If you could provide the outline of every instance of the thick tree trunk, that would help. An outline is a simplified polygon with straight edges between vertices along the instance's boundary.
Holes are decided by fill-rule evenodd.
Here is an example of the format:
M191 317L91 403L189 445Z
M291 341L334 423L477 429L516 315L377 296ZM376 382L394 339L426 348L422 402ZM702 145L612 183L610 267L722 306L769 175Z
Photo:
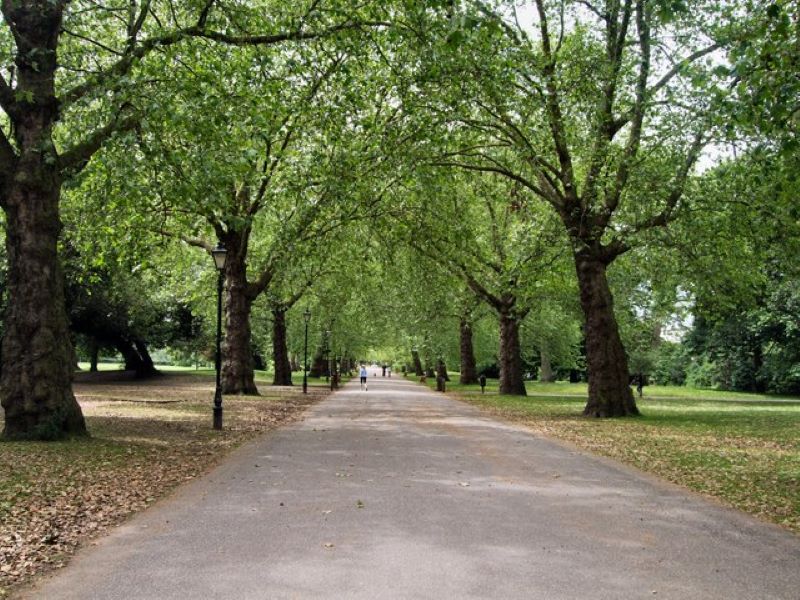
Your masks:
M460 378L459 380L461 384L474 384L478 382L477 368L475 359L471 323L466 319L461 317L460 324Z
M541 349L540 354L541 365L540 368L539 381L548 383L556 380L552 367L549 354Z
M287 348L286 321L285 319L286 311L282 308L272 308L273 324L273 334L272 338L273 346L274 374L273 385L284 386L288 386L292 385L292 371Z
M443 359L438 359L436 365L436 374L437 378L440 377L444 378L444 380L449 382L450 380L447 370L446 364Z
M585 319L585 329L587 364L589 387L589 398L584 411L585 415L599 417L613 417L639 414L630 385L630 381L626 354L620 336L613 309L613 298L608 284L605 262L578 254L575 258L576 269L580 292L581 304Z
M224 309L225 313L225 325L222 355L222 365L221 382L223 394L259 395L254 379L254 364L251 345L250 315L252 303L248 293L246 273L246 242L242 239L246 234L228 234L224 241L228 252L225 269L226 281Z
M500 369L499 394L527 396L525 389L519 335L519 322L516 315L512 313L500 313L500 343L499 354Z
M415 375L420 377L424 375L422 364L419 356L419 352L416 350L412 350L412 357L413 367Z
M441 377L446 381L450 381L447 371L446 363L441 359L437 361L436 374L437 378Z
M124 369L127 371L133 371L137 379L152 377L160 374L155 368L145 344L140 340L133 342L127 339L118 338L115 342L116 349L122 354L124 361Z
M140 358L140 367L137 373L137 378L147 378L162 375L155 367L152 358L149 353L146 343L142 339L137 339L133 342Z
M72 392L71 385L75 356L69 336L64 300L64 281L57 254L58 237L61 227L59 208L61 180L59 160L52 139L53 128L58 119L58 102L55 96L55 76L58 40L64 3L55 2L3 2L4 28L13 23L17 48L14 56L17 84L13 110L7 116L13 123L4 130L13 132L17 147L12 165L8 153L15 153L6 143L0 179L0 203L6 213L6 245L8 265L8 302L2 346L3 365L0 380L0 402L5 411L4 437L8 439L54 439L86 433L84 418Z
M5 410L5 424L3 436L8 439L54 439L86 433L84 418L72 392L71 381L75 358L69 335L64 301L63 278L57 255L57 242L61 225L58 210L60 183L55 175L32 159L18 185L14 185L6 199L7 207L6 245L8 260L8 290L9 296L2 347L3 364L0 382L0 399Z

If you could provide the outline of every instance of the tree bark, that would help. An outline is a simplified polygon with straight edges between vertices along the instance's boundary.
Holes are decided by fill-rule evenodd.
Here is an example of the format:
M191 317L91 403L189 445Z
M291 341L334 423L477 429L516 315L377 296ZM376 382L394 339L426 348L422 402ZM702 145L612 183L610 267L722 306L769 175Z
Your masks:
M282 307L272 307L273 325L273 337L272 335L273 349L274 371L273 385L282 386L292 386L292 370L289 358L287 346L286 319L285 321L286 310Z
M599 417L615 417L639 414L631 388L627 360L613 309L613 300L606 274L606 263L590 256L575 254L575 261L580 293L581 306L584 314L588 379L589 383L589 398L583 415Z
M121 338L117 338L114 343L117 349L122 355L125 363L124 368L127 371L134 371L134 376L138 379L152 377L160 374L155 368L151 358L144 342L139 339L133 342L128 339Z
M85 422L71 388L72 371L75 359L68 331L63 291L63 278L57 255L58 232L61 226L58 211L59 184L54 175L45 178L44 170L32 165L25 181L12 186L8 196L6 245L8 260L8 286L9 298L2 344L3 367L0 379L0 399L5 410L5 424L3 436L8 439L56 439L86 433Z
M517 315L512 312L500 312L500 369L499 394L527 396L524 382L519 335L519 323Z
M540 352L540 358L541 364L540 368L539 381L548 383L553 382L556 380L552 367L549 354L541 349Z
M416 376L420 377L424 375L422 364L419 356L419 352L416 350L412 350L412 356L413 368Z
M146 343L140 339L134 340L134 345L140 357L140 368L137 372L137 378L147 378L162 375L155 367L152 358L149 353Z
M4 437L8 439L53 439L86 434L84 418L72 392L71 383L75 356L69 336L64 300L64 281L57 253L58 238L61 227L59 205L62 177L52 137L54 124L58 121L58 103L55 94L56 51L61 24L63 3L14 3L3 3L3 21L15 30L17 91L10 117L17 146L16 153L2 134L4 162L0 167L0 201L6 213L6 246L8 262L8 302L2 346L3 365L0 380L0 403L5 410Z
M476 384L478 381L476 362L474 352L472 328L468 319L462 317L460 320L460 378L459 380L461 384Z
M445 381L449 382L450 380L447 370L446 364L443 359L437 359L436 368L436 374L437 378L440 377L444 378Z
M446 363L441 359L437 360L436 374L437 378L440 377L446 381L449 383L450 379L447 372Z
M222 394L259 395L254 379L254 364L251 345L250 317L252 301L249 296L246 269L247 232L230 232L223 240L228 251L225 269L225 278L226 282L224 307L225 333L222 354L223 358L221 380Z

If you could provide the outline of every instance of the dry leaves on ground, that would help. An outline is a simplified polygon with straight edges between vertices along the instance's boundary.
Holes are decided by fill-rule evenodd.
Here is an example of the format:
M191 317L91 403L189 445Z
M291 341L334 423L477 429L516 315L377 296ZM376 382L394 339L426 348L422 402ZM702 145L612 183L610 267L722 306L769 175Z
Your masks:
M9 594L11 588L50 568L63 566L78 546L168 493L181 483L207 471L228 451L255 435L299 418L305 408L327 395L325 389L311 387L305 396L297 388L268 388L261 397L225 397L225 430L217 433L210 428L213 381L208 377L168 375L151 381L75 385L75 392L83 409L92 438L58 442L5 442L0 445L0 599Z

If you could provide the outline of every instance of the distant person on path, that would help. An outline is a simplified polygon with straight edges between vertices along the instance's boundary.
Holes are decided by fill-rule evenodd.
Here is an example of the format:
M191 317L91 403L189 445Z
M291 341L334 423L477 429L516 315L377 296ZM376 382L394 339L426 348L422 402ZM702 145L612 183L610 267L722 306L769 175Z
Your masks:
M639 398L642 398L644 382L644 377L643 373L639 372L637 379L637 390Z
M361 389L363 390L367 390L367 370L366 366L362 364L360 370L360 375Z
M485 374L481 374L479 377L479 384L481 388L481 393L483 394L485 390L486 382L486 378Z
M387 367L385 363L382 366L382 376L385 377L386 377Z
M388 377L391 378L391 366L387 366L386 372Z

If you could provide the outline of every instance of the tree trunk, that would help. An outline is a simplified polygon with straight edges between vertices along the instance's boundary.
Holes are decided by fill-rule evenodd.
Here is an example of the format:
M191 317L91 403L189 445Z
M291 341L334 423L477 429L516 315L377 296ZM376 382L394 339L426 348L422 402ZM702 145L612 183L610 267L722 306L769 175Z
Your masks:
M613 417L639 414L630 386L630 380L626 356L613 310L613 299L608 283L606 272L606 264L602 261L578 254L575 258L576 269L580 292L581 307L584 313L589 396L583 415L599 417Z
M15 65L17 86L10 126L3 129L13 132L17 146L13 162L6 156L0 166L0 203L6 213L6 246L8 265L8 301L2 345L3 364L0 379L0 403L5 410L4 438L8 439L53 439L86 434L85 420L70 387L75 357L69 334L64 299L64 283L57 252L58 239L61 228L59 204L62 181L58 159L52 138L53 128L58 119L58 102L55 95L55 72L63 3L3 2L3 19L16 29ZM5 154L14 153L3 136Z
M137 378L147 378L162 375L155 367L145 342L140 339L135 339L134 344L137 352L140 358L140 367L137 371Z
M540 382L550 383L555 381L555 375L553 371L549 355L546 351L540 350L540 356L541 364L539 378Z
M276 307L272 309L273 323L273 334L272 338L273 346L274 374L273 385L282 386L292 386L292 371L287 348L286 322L285 318L286 312L284 308L280 307Z
M94 373L98 371L99 349L99 345L96 339L91 338L89 342L90 350L90 372Z
M419 356L419 352L416 350L412 350L412 354L413 368L416 376L420 377L424 375L422 364Z
M444 378L445 381L449 382L450 380L447 370L446 364L443 359L440 358L437 362L436 367L436 374L437 378L440 377Z
M8 288L9 296L2 347L3 365L0 380L0 399L5 410L5 424L3 436L8 439L56 439L86 433L83 415L71 389L74 353L69 337L64 301L63 278L57 255L57 241L61 225L58 211L59 183L55 176L32 162L22 183L13 186L7 200L6 246L8 259Z
M460 378L459 380L461 384L474 384L478 382L478 378L474 350L471 324L467 319L462 317L460 321Z
M115 341L115 345L118 351L122 354L124 361L124 369L127 371L133 371L134 375L137 379L151 377L159 374L155 368L150 357L145 344L140 341L132 342L128 339L118 338Z
M251 345L250 317L252 302L248 294L246 271L246 233L235 232L228 235L224 241L228 252L225 269L226 281L224 309L225 313L225 325L222 355L222 365L221 382L223 394L259 395L254 379L254 364Z
M290 354L290 367L293 373L294 372L302 371L302 367L299 362L299 358L298 358L297 354Z
M527 396L524 382L519 335L519 322L516 315L512 313L500 313L500 367L499 394Z

